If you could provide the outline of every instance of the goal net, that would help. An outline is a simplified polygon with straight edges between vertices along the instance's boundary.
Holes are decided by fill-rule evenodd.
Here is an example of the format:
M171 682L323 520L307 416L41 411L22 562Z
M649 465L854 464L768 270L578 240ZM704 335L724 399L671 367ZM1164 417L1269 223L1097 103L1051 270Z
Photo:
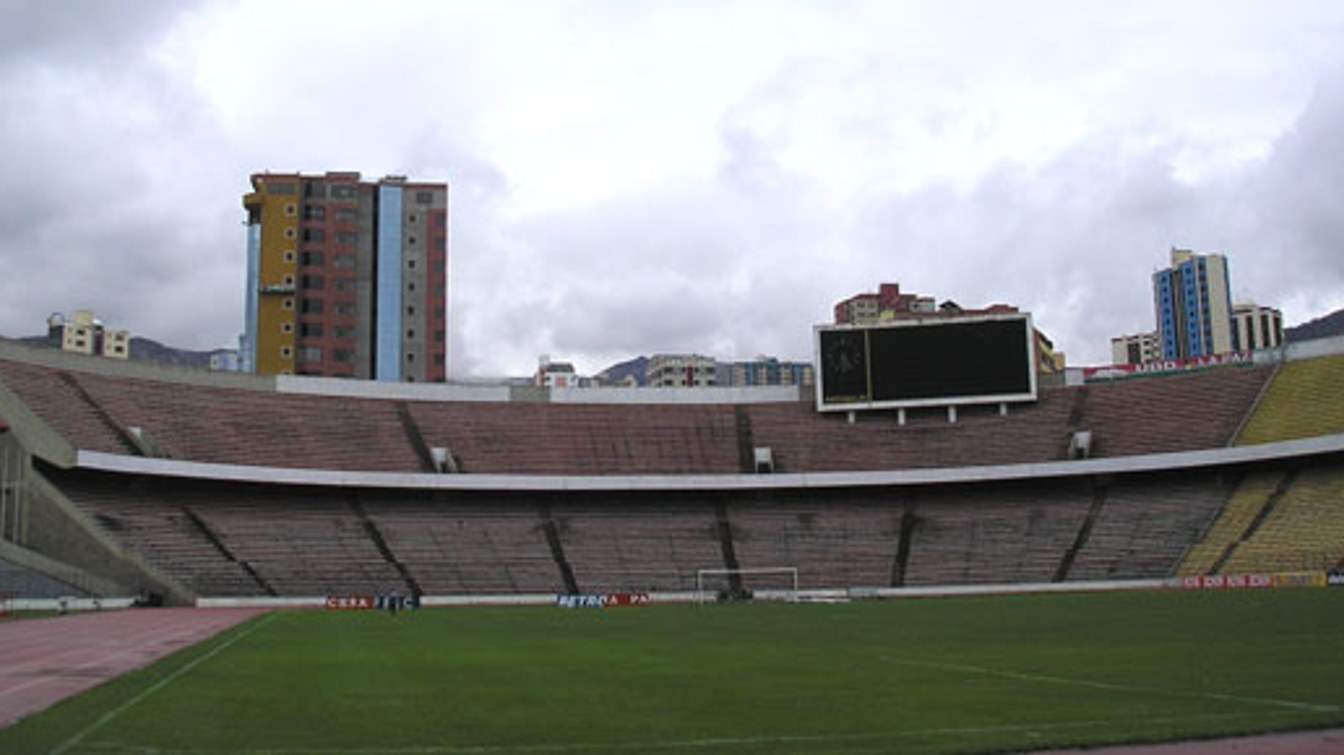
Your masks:
M697 569L696 594L698 603L717 602L743 602L752 600L794 602L798 601L798 569L794 567L766 567L768 568Z

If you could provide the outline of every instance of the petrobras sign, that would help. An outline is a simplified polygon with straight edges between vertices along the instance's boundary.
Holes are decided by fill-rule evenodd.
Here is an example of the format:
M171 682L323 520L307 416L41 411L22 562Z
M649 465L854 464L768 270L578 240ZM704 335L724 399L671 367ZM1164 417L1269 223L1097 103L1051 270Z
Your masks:
M1250 366L1254 364L1253 352L1234 352L1225 354L1179 360L1161 360L1136 364L1123 364L1098 367L1083 368L1084 382L1122 379L1144 375L1184 372L1229 365Z
M562 608L594 608L627 607L647 605L651 602L648 593L631 593L623 592L604 594L599 593L587 594L562 594L557 596L556 606Z

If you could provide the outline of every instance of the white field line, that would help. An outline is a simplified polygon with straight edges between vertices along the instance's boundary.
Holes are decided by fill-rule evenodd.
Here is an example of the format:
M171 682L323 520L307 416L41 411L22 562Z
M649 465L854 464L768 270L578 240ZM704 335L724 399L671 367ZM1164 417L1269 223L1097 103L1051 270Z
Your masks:
M83 740L88 735L104 726L148 697L184 676L206 661L219 654L272 621L279 614L271 613L263 617L254 624L221 643L209 651L179 668L153 685L135 695L119 706L104 714L91 724L51 751L52 755L60 755Z
M1018 672L971 665L910 660L883 655L880 660L892 664L1005 678L1029 682L1093 688L1103 690L1211 700L1278 707L1301 711L1321 713L1336 712L1340 710L1338 705L1320 704L1274 698L1234 695L1224 693L1195 691L1105 682L1087 679L1079 679L1049 675Z

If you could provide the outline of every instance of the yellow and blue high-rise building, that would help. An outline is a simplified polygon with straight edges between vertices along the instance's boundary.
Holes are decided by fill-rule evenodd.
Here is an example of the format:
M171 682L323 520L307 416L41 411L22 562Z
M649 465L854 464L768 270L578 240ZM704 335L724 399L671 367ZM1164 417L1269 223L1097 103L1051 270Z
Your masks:
M357 172L330 172L320 175L260 173L251 177L252 190L241 200L247 213L247 270L245 326L240 346L241 369L261 375L293 374L406 382L444 382L447 374L447 284L448 184L414 181L392 176L365 182Z
M1155 272L1153 276L1154 302L1157 325L1157 335L1162 358L1171 360L1196 358L1228 353L1234 351L1230 278L1226 258L1220 254L1198 255L1191 251L1172 248L1171 253L1171 267Z

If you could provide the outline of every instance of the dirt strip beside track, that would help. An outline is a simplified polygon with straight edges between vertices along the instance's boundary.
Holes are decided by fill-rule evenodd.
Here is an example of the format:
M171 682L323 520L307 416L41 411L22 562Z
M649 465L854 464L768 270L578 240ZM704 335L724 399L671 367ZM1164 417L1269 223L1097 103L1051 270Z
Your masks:
M0 728L120 675L142 667L265 612L255 608L162 608L96 612L58 617L0 623Z

